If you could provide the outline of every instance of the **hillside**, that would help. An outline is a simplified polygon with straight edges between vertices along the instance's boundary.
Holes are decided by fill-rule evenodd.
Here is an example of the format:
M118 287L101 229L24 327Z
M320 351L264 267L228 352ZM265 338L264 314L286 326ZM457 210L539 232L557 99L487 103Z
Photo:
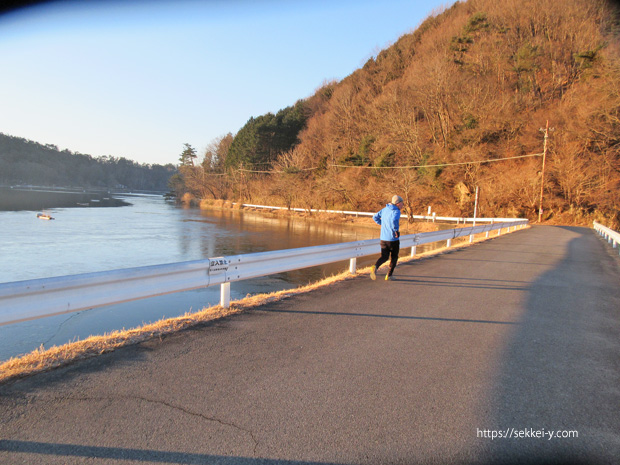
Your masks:
M139 164L131 160L113 157L101 157L95 158L89 155L74 153L67 150L59 151L57 147L52 145L45 145L32 141L0 133L0 185L27 184L41 186L68 186L87 188L125 188L137 190L167 191L169 178L177 171L173 165L164 166Z
M244 157L236 153L237 164L226 161L228 147L240 147L237 136L214 141L201 166L182 168L185 189L195 194L280 205L336 209L377 210L395 192L405 197L409 211L421 213L431 204L439 214L472 215L475 189L479 187L481 216L519 216L537 220L541 189L544 128L549 123L544 192L544 221L583 224L595 219L616 227L620 224L620 66L619 41L620 15L613 4L603 0L526 0L522 1L468 0L430 18L340 82L327 83L312 96L294 104L306 115L296 139L286 147L269 145L269 140L278 139L277 126L258 133Z

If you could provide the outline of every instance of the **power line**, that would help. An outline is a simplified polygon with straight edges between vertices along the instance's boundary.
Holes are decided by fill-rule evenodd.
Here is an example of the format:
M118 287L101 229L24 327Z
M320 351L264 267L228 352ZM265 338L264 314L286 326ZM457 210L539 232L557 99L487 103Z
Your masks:
M428 165L412 165L408 166L386 167L357 166L353 165L330 165L335 167L375 169L405 169L416 168L437 167L452 166L474 164L481 164L494 162L507 160L541 156L544 154L542 153L538 153L536 154L531 154L519 156L510 157L488 160L483 160L463 162L453 163L448 163Z
M538 157L543 155L543 153L535 153L537 154L532 154L488 160L481 160L462 162L425 165L414 165L390 167L382 167L364 166L348 165L332 164L327 166L333 167L344 168L375 169L407 169L418 168L441 167L489 163L508 160L519 159L531 157ZM251 170L238 168L237 171L240 171L252 173L283 173L287 171L276 170L266 171ZM297 171L310 171L319 169L319 167L314 167L310 168L300 169Z
M288 171L276 170L265 171L251 170L238 168L237 171L240 171L254 173L284 173ZM318 167L312 167L314 168L297 169L296 171L310 171L318 169ZM291 173L294 173L295 171L291 171Z

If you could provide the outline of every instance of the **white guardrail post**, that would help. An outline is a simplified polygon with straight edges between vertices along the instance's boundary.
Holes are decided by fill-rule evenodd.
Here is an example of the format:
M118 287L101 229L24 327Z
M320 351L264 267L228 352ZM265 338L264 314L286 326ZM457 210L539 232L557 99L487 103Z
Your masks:
M593 224L593 228L610 243L611 243L613 248L617 248L618 243L620 243L620 233L604 226L599 223L595 221ZM620 247L619 249L619 255L620 253Z
M356 268L357 260L356 258L352 258L350 259L350 263L349 270L350 274L356 274Z
M0 283L0 325L115 304L173 293L220 285L220 304L224 307L230 306L230 283L320 265L349 260L349 272L355 275L358 257L379 254L379 239L361 241L213 258L202 260L67 276L5 283ZM445 240L449 246L457 238L512 226L526 226L529 220L512 220L511 222L491 223L478 226L400 236L401 248L412 247L411 256L416 255L416 246Z
M230 304L230 284L231 283L227 282L226 283L222 283L220 286L220 305L225 308L229 308Z

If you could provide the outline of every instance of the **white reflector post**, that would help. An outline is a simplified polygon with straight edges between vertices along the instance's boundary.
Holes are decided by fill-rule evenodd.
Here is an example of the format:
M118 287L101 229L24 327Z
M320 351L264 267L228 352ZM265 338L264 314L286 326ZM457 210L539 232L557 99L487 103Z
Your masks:
M352 274L356 274L356 258L352 258L350 259L350 263L349 272Z
M230 306L230 282L226 282L221 284L221 294L220 305L225 308L229 308Z

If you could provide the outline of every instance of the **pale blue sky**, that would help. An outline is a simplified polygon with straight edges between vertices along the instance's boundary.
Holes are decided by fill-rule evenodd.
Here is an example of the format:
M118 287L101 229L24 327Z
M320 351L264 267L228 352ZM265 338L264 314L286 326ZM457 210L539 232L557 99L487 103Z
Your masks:
M109 155L131 159L142 163L177 164L185 142L191 144L201 157L207 145L217 137L229 132L236 133L250 117L277 111L313 94L325 80L341 80L404 34L413 31L424 19L450 6L454 1L426 0L347 0L285 1L281 0L161 1L89 1L50 3L0 15L0 132L96 156Z

